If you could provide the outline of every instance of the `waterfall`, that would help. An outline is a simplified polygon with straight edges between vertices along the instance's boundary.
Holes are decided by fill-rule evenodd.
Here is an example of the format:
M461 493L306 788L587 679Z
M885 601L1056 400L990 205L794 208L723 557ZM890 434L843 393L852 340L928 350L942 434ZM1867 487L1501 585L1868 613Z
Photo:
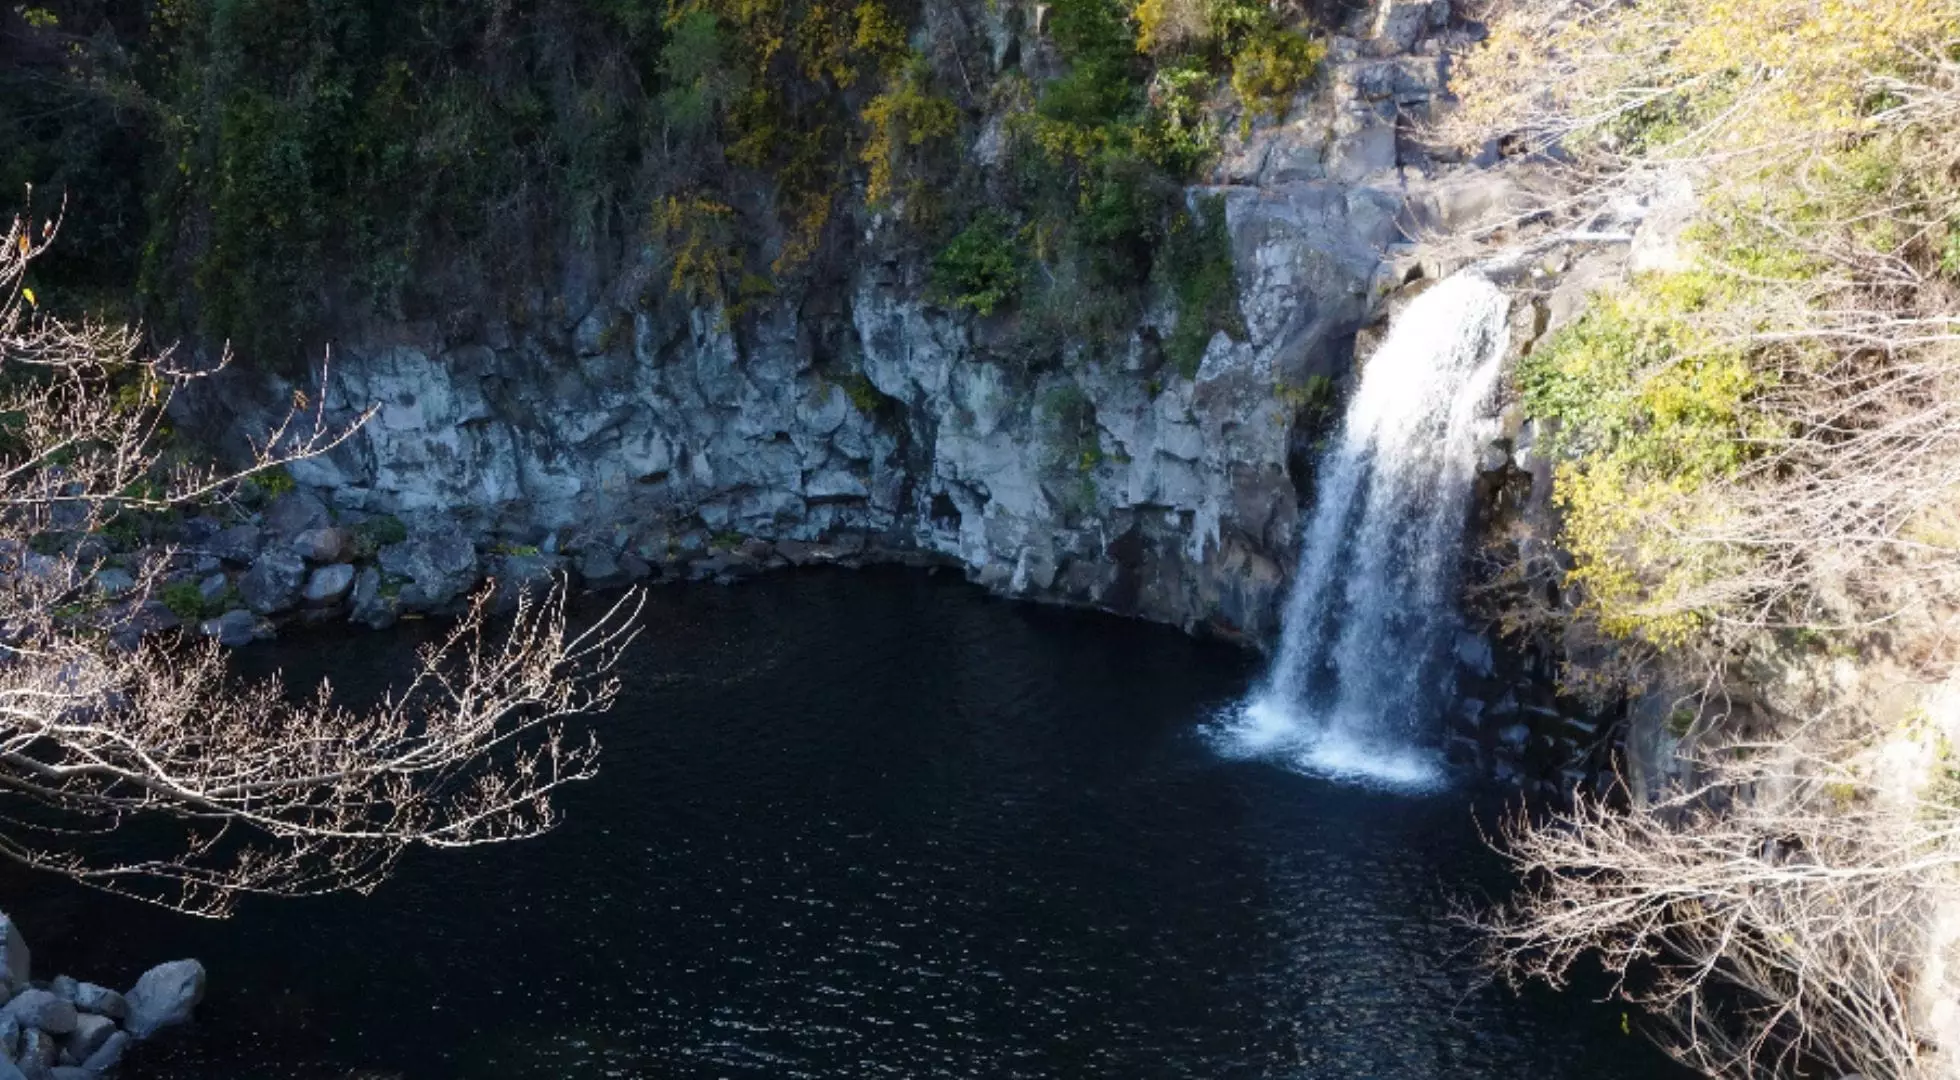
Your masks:
M1451 646L1458 628L1455 593L1461 541L1481 441L1491 424L1489 404L1507 340L1508 298L1480 274L1465 270L1422 293L1395 319L1382 346L1366 364L1339 431L1318 464L1316 499L1302 536L1299 565L1284 615L1281 642L1262 687L1218 728L1223 750L1233 755L1274 758L1312 774L1401 788L1434 788L1444 775L1433 723L1449 691Z

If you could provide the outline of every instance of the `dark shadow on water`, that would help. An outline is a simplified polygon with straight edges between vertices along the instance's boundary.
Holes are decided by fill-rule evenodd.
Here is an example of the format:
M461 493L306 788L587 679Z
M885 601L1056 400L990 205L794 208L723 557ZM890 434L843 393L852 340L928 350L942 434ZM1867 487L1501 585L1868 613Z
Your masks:
M1416 800L1346 788L1211 754L1197 728L1256 678L1255 657L1156 627L994 600L955 580L913 574L811 572L740 587L654 591L623 705L605 724L603 776L569 795L563 829L526 846L417 855L375 897L250 904L229 924L205 924L9 871L0 886L34 947L37 969L126 984L147 964L198 955L211 969L212 990L197 1027L132 1055L129 1080L337 1080L366 1072L415 1080L550 1077L982 1077L1645 1078L1677 1075L1659 1054L1621 1031L1620 1011L1586 999L1485 987L1448 912L1451 899L1506 887L1502 868L1480 844L1466 792ZM414 627L399 635L297 637L250 657L251 666L284 665L294 686L328 674L350 695L374 694L406 662Z

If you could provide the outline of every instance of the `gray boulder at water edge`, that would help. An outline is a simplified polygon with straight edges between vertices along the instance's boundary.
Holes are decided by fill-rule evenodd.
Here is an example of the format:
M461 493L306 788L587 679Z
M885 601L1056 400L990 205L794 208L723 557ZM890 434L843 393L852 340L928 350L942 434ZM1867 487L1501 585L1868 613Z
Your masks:
M294 538L293 548L309 562L317 564L329 564L338 562L347 554L348 536L343 530L336 528L319 528L306 530Z
M308 607L330 607L345 599L354 585L356 572L352 565L345 563L317 568L308 578L303 591L303 600Z
M111 1034L101 1047L82 1062L84 1068L95 1074L105 1073L119 1064L124 1053L132 1038L127 1032L119 1030Z
M248 608L260 615L269 615L290 609L298 602L307 573L307 564L298 553L287 550L275 549L267 551L254 561L251 568L239 581L239 592Z
M452 527L383 548L378 556L382 571L410 580L401 593L403 604L410 607L439 608L452 602L473 587L479 578L477 556L473 541L459 529Z
M62 1049L64 1057L79 1065L99 1051L118 1030L116 1023L106 1017L89 1014L82 1014L77 1017L76 1030L63 1042Z
M204 622L199 629L205 636L216 638L220 644L228 648L238 648L252 643L257 637L257 619L250 612L234 609L215 619Z
M77 984L72 1000L79 1012L103 1016L119 1021L128 1017L128 1005L120 993L93 983L82 982Z
M386 629L396 623L400 613L399 596L385 591L381 574L374 567L365 567L358 573L352 592L350 621L379 630Z
M180 960L156 966L140 977L136 985L125 995L129 1008L128 1031L138 1039L146 1038L163 1028L188 1021L205 993L206 972L197 960Z
M76 1030L78 1012L72 1003L63 1000L50 991L38 989L30 989L13 998L4 1008L5 1012L14 1017L23 1029L39 1029L53 1035L66 1035Z

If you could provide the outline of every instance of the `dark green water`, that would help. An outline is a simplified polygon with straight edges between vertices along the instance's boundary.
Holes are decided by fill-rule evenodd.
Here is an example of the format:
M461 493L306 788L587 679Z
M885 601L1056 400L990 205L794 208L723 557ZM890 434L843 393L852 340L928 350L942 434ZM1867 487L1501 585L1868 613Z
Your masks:
M1159 628L993 600L948 579L896 573L807 573L736 587L656 591L621 708L604 722L605 772L567 798L568 825L527 846L413 856L400 877L371 898L251 904L230 924L204 924L38 878L0 878L5 905L27 928L38 968L125 985L151 962L192 954L207 962L213 985L199 1024L132 1055L129 1080L336 1080L372 1072L414 1080L552 1077L739 1077L1644 1078L1679 1074L1588 995L1513 994L1480 978L1450 905L1508 885L1476 833L1471 789L1415 798L1344 787L1212 753L1200 727L1257 680L1256 658ZM291 639L251 659L372 694L405 659L414 631L402 635Z

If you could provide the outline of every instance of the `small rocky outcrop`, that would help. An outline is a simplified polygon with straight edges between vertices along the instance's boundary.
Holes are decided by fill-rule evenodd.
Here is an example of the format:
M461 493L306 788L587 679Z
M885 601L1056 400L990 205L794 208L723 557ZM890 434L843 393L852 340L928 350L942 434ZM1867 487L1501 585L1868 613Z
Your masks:
M262 546L261 530L254 525L246 524L221 530L210 537L204 544L205 550L225 563L240 566L249 566L255 561Z
M404 604L417 607L441 608L452 603L473 588L480 578L475 544L459 527L439 529L381 549L379 563L383 572L407 580L402 590Z
M0 1080L99 1080L114 1071L130 1044L190 1020L205 991L206 973L198 960L181 960L157 966L144 973L126 994L64 975L44 984L30 981L30 952L13 921L0 914L0 1006Z
M181 960L160 965L147 971L125 996L129 1014L126 1028L137 1039L146 1038L163 1028L187 1022L205 994L206 974L202 965L194 960Z
M238 591L246 607L259 615L270 615L292 608L300 598L308 570L304 558L291 550L271 549L259 556L238 583Z
M379 630L393 626L399 618L400 612L399 594L384 592L381 572L372 566L360 570L353 587L350 620L356 624Z
M317 568L310 573L302 592L303 603L310 608L324 608L336 606L350 594L355 581L356 569L347 563Z
M305 530L294 537L293 547L307 562L317 565L335 564L341 561L348 551L350 541L346 532L337 528L328 527Z

